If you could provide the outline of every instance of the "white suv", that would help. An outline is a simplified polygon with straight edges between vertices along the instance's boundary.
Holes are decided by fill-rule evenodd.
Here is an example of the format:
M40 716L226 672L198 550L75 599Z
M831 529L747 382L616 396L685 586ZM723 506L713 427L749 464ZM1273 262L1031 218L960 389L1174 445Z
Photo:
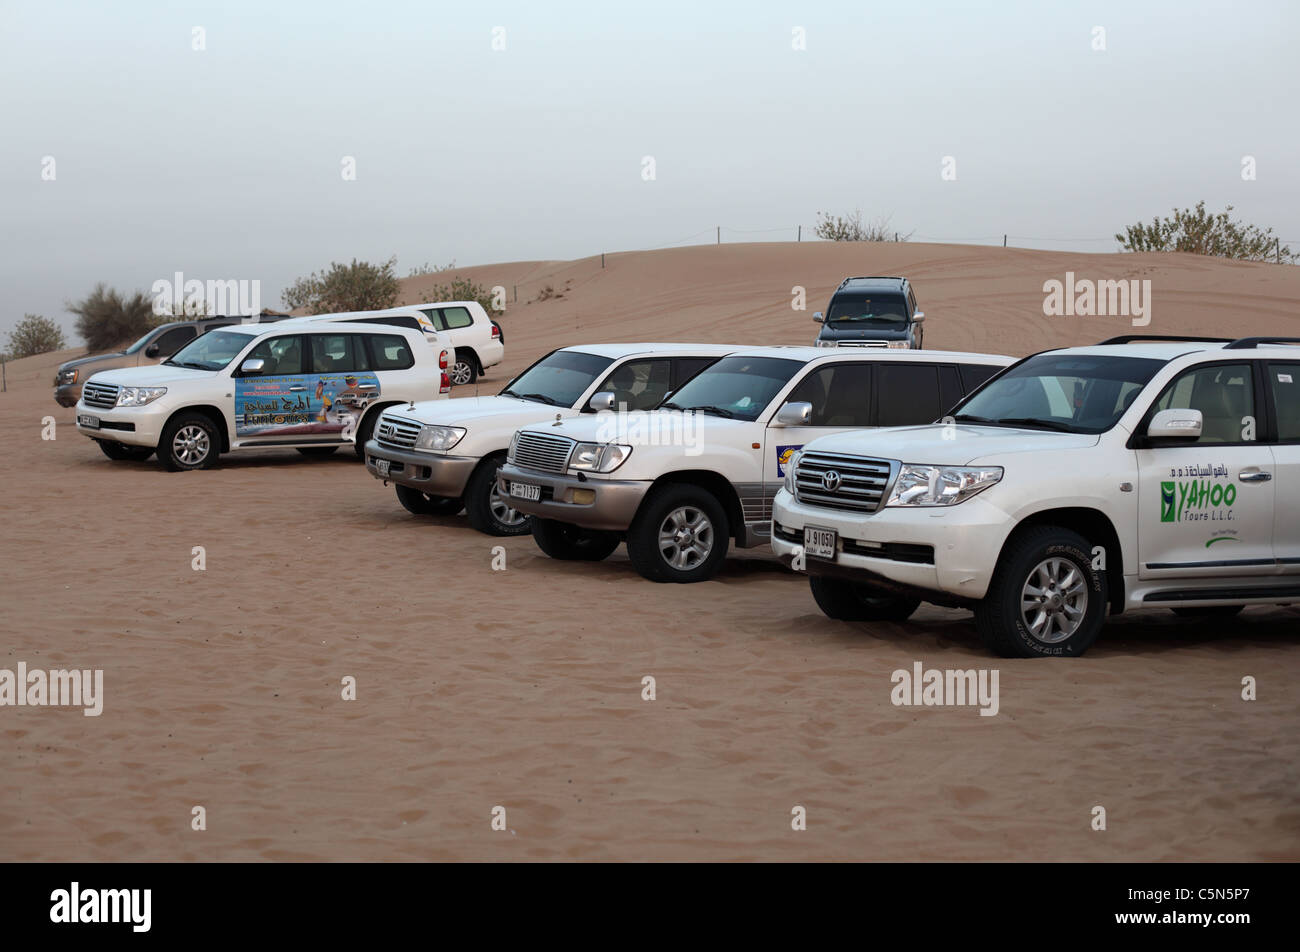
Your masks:
M397 402L431 399L446 391L446 376L420 330L371 324L283 322L231 326L202 335L158 365L101 372L87 382L76 408L78 431L95 440L112 460L145 460L156 451L168 470L211 468L221 452L291 447L308 456L325 455L353 442L358 456L381 411Z
M490 367L501 363L504 358L504 348L499 327L492 321L482 305L475 301L457 301L453 302L429 302L392 309L396 311L416 310L427 316L439 331L445 333L456 351L456 359L450 372L451 382L454 386L471 384Z
M455 350L449 333L438 329L432 318L415 307L389 309L378 311L346 312L311 315L289 318L280 323L331 323L342 322L406 327L422 331L426 340L438 355L438 368L450 372L446 386L450 387L450 373L455 364Z
M527 534L530 517L513 509L497 492L496 473L517 428L622 404L635 410L656 407L671 392L735 347L726 345L629 343L574 346L554 350L521 373L496 396L472 397L392 408L382 418L365 450L367 468L376 478L394 482L398 499L406 509L415 514L453 514L465 508L471 527L495 536Z
M773 547L784 560L808 571L815 599L828 616L846 620L905 619L921 601L974 609L977 627L991 649L1004 656L1078 656L1096 640L1107 612L1164 606L1181 614L1231 617L1245 605L1300 602L1300 497L1281 490L1300 477L1300 350L1280 338L1225 341L1128 336L1093 346L1049 351L1026 358L961 403L948 424L837 435L814 441L795 458L773 507Z
M791 455L806 442L829 432L937 420L946 408L1015 359L1000 356L938 352L767 347L734 351L697 375L654 412L598 415L521 429L514 439L498 487L509 505L533 516L532 532L543 552L560 559L602 559L625 538L631 563L644 576L654 581L695 582L716 574L732 540L745 548L769 541L770 502L780 486Z

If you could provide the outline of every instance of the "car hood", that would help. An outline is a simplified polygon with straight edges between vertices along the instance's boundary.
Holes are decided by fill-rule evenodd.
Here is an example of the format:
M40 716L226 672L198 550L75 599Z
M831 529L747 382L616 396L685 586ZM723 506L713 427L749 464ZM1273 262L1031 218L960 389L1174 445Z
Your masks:
M947 465L964 465L976 461L996 465L999 457L1028 452L1057 452L1094 446L1099 440L1099 435L1060 433L1038 429L956 424L930 424L921 426L857 430L821 437L804 445L803 451L830 452L897 460L908 463Z
M842 326L824 325L820 338L826 340L904 340L909 337L909 328L897 329L874 327L869 324L856 325L848 324Z
M59 365L57 373L96 364L106 364L116 362L127 362L133 360L133 356L122 352L92 355L67 361Z
M509 426L516 428L545 421L553 421L558 413L567 416L574 414L574 410L508 396L481 396L416 402L414 408L398 406L387 411L392 415L412 418L419 423L434 425L468 425L478 420L494 426Z
M142 387L167 386L178 383L210 379L219 372L158 364L116 369L100 372L95 375L94 380L98 383Z

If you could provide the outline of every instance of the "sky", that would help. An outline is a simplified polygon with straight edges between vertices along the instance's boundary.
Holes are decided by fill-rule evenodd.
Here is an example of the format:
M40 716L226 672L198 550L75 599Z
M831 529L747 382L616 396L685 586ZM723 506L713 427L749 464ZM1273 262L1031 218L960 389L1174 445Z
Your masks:
M800 224L806 241L820 211L886 217L915 240L957 240L1086 251L1113 251L1122 226L1198 202L1272 229L1300 251L1300 63L1291 47L1300 32L1300 2L839 2L595 3L365 2L80 2L0 0L0 346L25 312L54 318L75 338L65 303L84 297L98 281L129 292L181 272L189 279L260 281L263 306L279 307L282 288L333 261L398 259L399 276L420 265L568 258L714 240L792 240ZM1254 179L1242 178L1246 156L1253 157Z

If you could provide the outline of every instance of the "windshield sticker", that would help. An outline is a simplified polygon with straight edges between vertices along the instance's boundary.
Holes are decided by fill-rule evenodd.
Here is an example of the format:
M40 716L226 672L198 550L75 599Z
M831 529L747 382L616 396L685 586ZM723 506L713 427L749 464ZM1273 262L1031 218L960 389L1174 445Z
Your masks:
M791 457L794 452L802 448L802 444L797 445L776 446L777 476L782 478L785 474L785 467L789 462Z

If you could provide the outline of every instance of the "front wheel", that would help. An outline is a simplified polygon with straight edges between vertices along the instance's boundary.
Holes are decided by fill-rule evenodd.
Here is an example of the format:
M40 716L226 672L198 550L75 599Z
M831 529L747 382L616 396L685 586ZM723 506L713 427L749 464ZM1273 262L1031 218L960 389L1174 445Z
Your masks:
M449 375L452 386L460 386L474 383L477 378L477 365L473 357L462 358L459 353Z
M396 484L396 496L407 511L416 515L455 515L462 509L462 502L460 498L438 496L425 493L418 489L400 484Z
M643 505L628 532L627 547L629 558L641 576L653 581L687 583L706 580L714 576L726 555L729 543L729 526L725 511L716 498L705 490L689 485L669 485L654 493Z
M531 532L537 545L547 555L556 560L597 561L605 559L616 549L620 541L617 533L587 529L558 521L534 517L530 519Z
M497 472L504 459L502 455L490 459L478 467L468 482L465 492L465 504L468 521L472 528L491 536L518 536L530 533L530 517L512 508L498 490Z
M215 463L220 451L221 441L215 425L209 417L199 412L192 411L180 413L173 417L164 428L157 452L165 467L172 471L185 471L211 468Z
M819 607L829 618L848 621L879 621L902 622L912 615L919 606L921 600L895 595L878 589L868 584L810 575L809 581L812 594Z
M1082 656L1098 636L1107 610L1108 592L1105 574L1093 568L1090 543L1079 534L1063 528L1045 526L1028 530L1009 541L1000 559L984 600L975 608L976 626L990 650L1004 657Z
M131 446L116 441L102 440L96 440L100 448L109 459L117 461L145 461L155 452L154 448Z

